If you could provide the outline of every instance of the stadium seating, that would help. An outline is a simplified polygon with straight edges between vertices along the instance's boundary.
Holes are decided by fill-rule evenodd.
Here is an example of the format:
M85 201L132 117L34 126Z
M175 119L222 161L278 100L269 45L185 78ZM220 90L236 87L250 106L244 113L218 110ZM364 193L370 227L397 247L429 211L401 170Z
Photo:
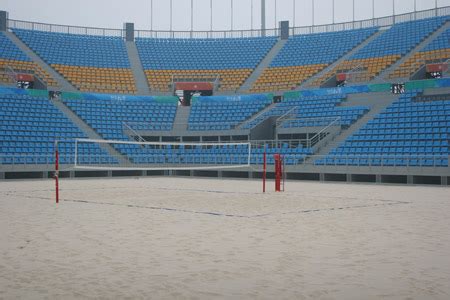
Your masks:
M427 37L440 27L448 20L448 16L445 16L395 24L354 54L347 60L340 63L331 70L313 81L309 87L319 86L338 73L351 73L351 82L368 82L409 52Z
M177 104L160 103L156 102L151 96L147 100L92 100L68 99L63 102L105 139L110 140L116 140L129 141L130 137L124 131L129 130L167 130L171 131L176 112ZM113 147L122 154L128 156L133 162L140 162L141 156L145 156L145 149L135 145L118 144L114 144Z
M147 100L130 100L126 101L118 100L90 100L70 99L64 100L65 103L100 134L106 139L115 140L129 140L129 138L124 132L124 123L130 126L138 126L142 123L150 123L144 128L147 130L171 130L176 111L176 104L157 103L150 96ZM150 127L151 123L155 126Z
M292 116L280 125L284 128L315 127L319 126L324 127L336 120L337 125L345 126L349 126L357 120L370 109L364 106L342 107L337 106L347 97L344 95L331 95L329 96L320 96L304 97L287 99L259 116L251 121L244 124L242 128L247 129L252 128L268 118L274 116L281 116L292 111Z
M2 71L0 74L0 83L9 84L15 84L14 79L9 76L6 68L11 68L14 72L19 73L33 74L39 78L44 83L51 87L57 85L55 80L45 71L41 67L35 63L18 48L3 32L0 32L0 68Z
M4 165L15 164L50 164L54 163L54 146L55 140L59 140L60 160L62 164L70 164L74 163L75 146L74 141L75 138L86 138L85 134L66 117L49 101L47 97L36 97L24 94L0 94L0 117L1 121L0 130L0 163ZM118 163L111 156L97 145L91 144L92 145L85 144L79 150L79 162L90 163Z
M173 75L189 78L191 76L198 78L220 77L220 90L235 91L241 86L257 65L271 49L277 40L273 37L265 38L235 38L213 39L161 39L137 38L136 43L143 66L151 89L157 91L169 91L169 86Z
M418 102L414 99L420 91L412 91L403 95L396 101L358 131L352 135L336 148L331 151L324 159L318 159L315 163L319 165L340 165L381 166L430 166L444 167L448 166L450 125L449 119L450 111L450 99L446 100L423 102Z
M235 97L235 100L225 100L220 102L216 100L209 100L211 97L200 97L198 101L192 106L189 121L189 130L225 130L234 129L236 125L244 121L261 110L272 102L266 95L253 95L251 99L246 99L243 97Z
M289 90L294 88L310 77L317 73L355 47L377 31L376 27L367 29L352 30L328 33L313 34L292 36L274 59L269 68L264 71L252 87L252 91L256 92L278 90Z
M412 75L422 67L427 64L436 63L444 63L450 59L450 28L436 38L422 50L416 53L404 62L389 75L390 78L408 78Z
M121 37L99 36L56 33L18 29L13 29L14 33L25 43L39 55L45 61L81 91L92 91L104 93L125 93L132 94L136 92L134 80L124 42Z
M51 66L81 91L96 91L115 95L98 95L83 93L65 93L62 101L88 125L106 140L131 141L138 131L172 131L178 104L171 99L169 104L160 97L127 97L118 94L134 94L136 89L124 41L121 37L98 36L13 29L14 33ZM424 98L420 91L411 91L405 94L322 158L311 157L314 153L311 143L300 141L254 141L250 159L251 164L262 164L264 151L268 154L268 164L274 164L273 153L285 155L287 165L299 164L306 159L320 166L448 167L450 124L450 97L444 94L439 97ZM260 92L292 89L331 65L344 55L381 30L371 41L313 82L312 86L318 86L338 73L352 73L352 81L370 81L407 54L448 20L448 15L415 21L399 23L387 28L371 28L291 36L284 46L250 89L254 92ZM266 94L193 97L188 124L189 135L201 136L208 131L224 131L234 129L252 129L269 118L283 116L276 125L282 132L296 137L316 132L332 123L344 129L348 128L369 111L369 106L350 106L344 94L329 94L329 89L286 93L283 102L274 104ZM220 90L234 92L238 89L277 42L276 36L259 38L175 39L137 38L136 44L145 74L152 91L168 92L173 76L200 80L220 77ZM58 110L47 98L46 91L32 91L4 92L12 89L0 88L0 152L2 165L21 164L53 164L54 140L60 140L61 159L63 164L74 164L74 138L86 138L84 133ZM248 149L246 145L170 146L117 143L111 145L122 157L113 157L111 149L91 143L80 143L78 159L80 163L97 164L115 164L129 160L130 163L164 165L170 164L243 165L248 163ZM450 30L446 30L390 74L391 78L407 78L425 64L447 61L450 55ZM0 65L22 70L31 69L42 79L52 85L56 82L27 57L4 33L0 33ZM449 82L426 81L422 86L447 87ZM365 86L341 89L342 93L349 91L365 92ZM389 88L389 84L366 86L371 91ZM8 77L4 74L1 80L8 81Z

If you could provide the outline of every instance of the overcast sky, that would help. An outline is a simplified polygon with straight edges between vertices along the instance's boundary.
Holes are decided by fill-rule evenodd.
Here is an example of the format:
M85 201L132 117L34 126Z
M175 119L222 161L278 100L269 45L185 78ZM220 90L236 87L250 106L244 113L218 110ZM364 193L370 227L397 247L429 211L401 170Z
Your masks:
M135 29L151 29L151 0L39 0L0 0L0 10L8 10L10 19L24 20L49 23L95 27L122 28L124 22L135 22ZM261 0L212 0L213 6L213 30L229 30L231 26L231 1L233 1L233 19L234 29L241 29L260 28L260 6ZM266 0L266 28L273 28L276 20L288 20L293 24L294 16L293 1L295 1L295 26L312 25L312 0L270 0ZM352 3L355 2L355 14L357 20L372 18L372 0L335 0L335 22L352 21ZM191 30L190 11L191 0L173 0L173 30ZM153 30L168 30L170 26L170 0L153 0ZM194 31L210 30L210 0L194 0ZM435 7L435 0L395 0L395 12L399 14L414 11L414 1L418 10L423 10ZM315 24L327 24L332 22L332 0L315 0ZM392 0L375 0L375 17L391 15L393 10ZM437 0L438 7L450 6L450 0ZM251 20L251 10L253 2L253 24ZM275 18L275 2L276 4L276 19Z

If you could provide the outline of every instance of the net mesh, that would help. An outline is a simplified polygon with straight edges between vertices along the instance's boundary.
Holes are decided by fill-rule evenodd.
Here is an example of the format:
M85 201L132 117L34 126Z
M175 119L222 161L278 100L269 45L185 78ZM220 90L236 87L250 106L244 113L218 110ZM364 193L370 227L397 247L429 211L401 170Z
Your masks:
M74 167L78 169L86 169L131 170L135 169L150 170L183 170L220 169L250 167L251 159L251 144L238 142L222 143L202 143L148 142L118 141L85 139L77 139L75 143L75 152ZM99 146L106 151L107 155L100 155L91 153L89 149L93 149Z

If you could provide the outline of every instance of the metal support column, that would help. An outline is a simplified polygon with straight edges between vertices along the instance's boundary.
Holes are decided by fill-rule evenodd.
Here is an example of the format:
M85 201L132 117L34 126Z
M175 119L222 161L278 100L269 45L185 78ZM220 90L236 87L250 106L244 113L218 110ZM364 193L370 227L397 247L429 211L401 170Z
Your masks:
M170 0L170 31L173 31L173 0Z
M332 0L332 24L335 24L335 0Z
M253 32L253 0L251 0L251 10L250 8L251 12L250 10L251 20L251 25L250 27Z
M379 183L377 184L381 183L381 175L379 174L377 174L375 175L376 179L376 183Z
M233 17L233 0L229 1L231 2L231 28L232 32L234 28L233 20L234 22Z
M194 20L193 18L194 12L193 14L194 3L193 5L193 0L191 0L191 31L192 31L194 30L193 25L194 27L193 20Z
M150 20L151 18L150 23L150 30L153 31L153 0L151 0L150 3Z
M414 182L414 180L412 179L414 179L412 175L407 175L407 184L413 184Z
M265 0L261 0L261 35L264 36L265 36L266 25L265 22Z
M346 181L347 183L351 183L352 181L352 175L350 174L346 174Z
M372 0L372 19L375 19L375 0Z
M323 173L319 173L319 178L320 182L324 182L325 180L325 174Z
M277 0L274 0L274 21L275 25L274 23L274 28L278 28L277 23Z
M395 0L392 0L392 6L393 18L393 22L395 25Z
M296 25L296 0L293 0L293 26L295 29ZM291 33L294 34L294 33L295 32Z
M355 0L353 0L352 3L352 8L353 16L352 19L353 17L353 22L355 22Z

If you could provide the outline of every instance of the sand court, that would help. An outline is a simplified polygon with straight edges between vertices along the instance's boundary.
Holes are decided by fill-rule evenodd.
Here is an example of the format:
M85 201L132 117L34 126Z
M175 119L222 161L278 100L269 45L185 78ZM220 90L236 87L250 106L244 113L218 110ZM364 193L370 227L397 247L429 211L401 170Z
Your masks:
M261 181L181 178L153 178L61 180L61 204L54 204L53 180L0 182L0 223L2 230L0 241L0 298L178 298L335 299L406 299L449 299L450 292L450 189L441 187L328 184L301 182L286 182L286 192L261 194Z

